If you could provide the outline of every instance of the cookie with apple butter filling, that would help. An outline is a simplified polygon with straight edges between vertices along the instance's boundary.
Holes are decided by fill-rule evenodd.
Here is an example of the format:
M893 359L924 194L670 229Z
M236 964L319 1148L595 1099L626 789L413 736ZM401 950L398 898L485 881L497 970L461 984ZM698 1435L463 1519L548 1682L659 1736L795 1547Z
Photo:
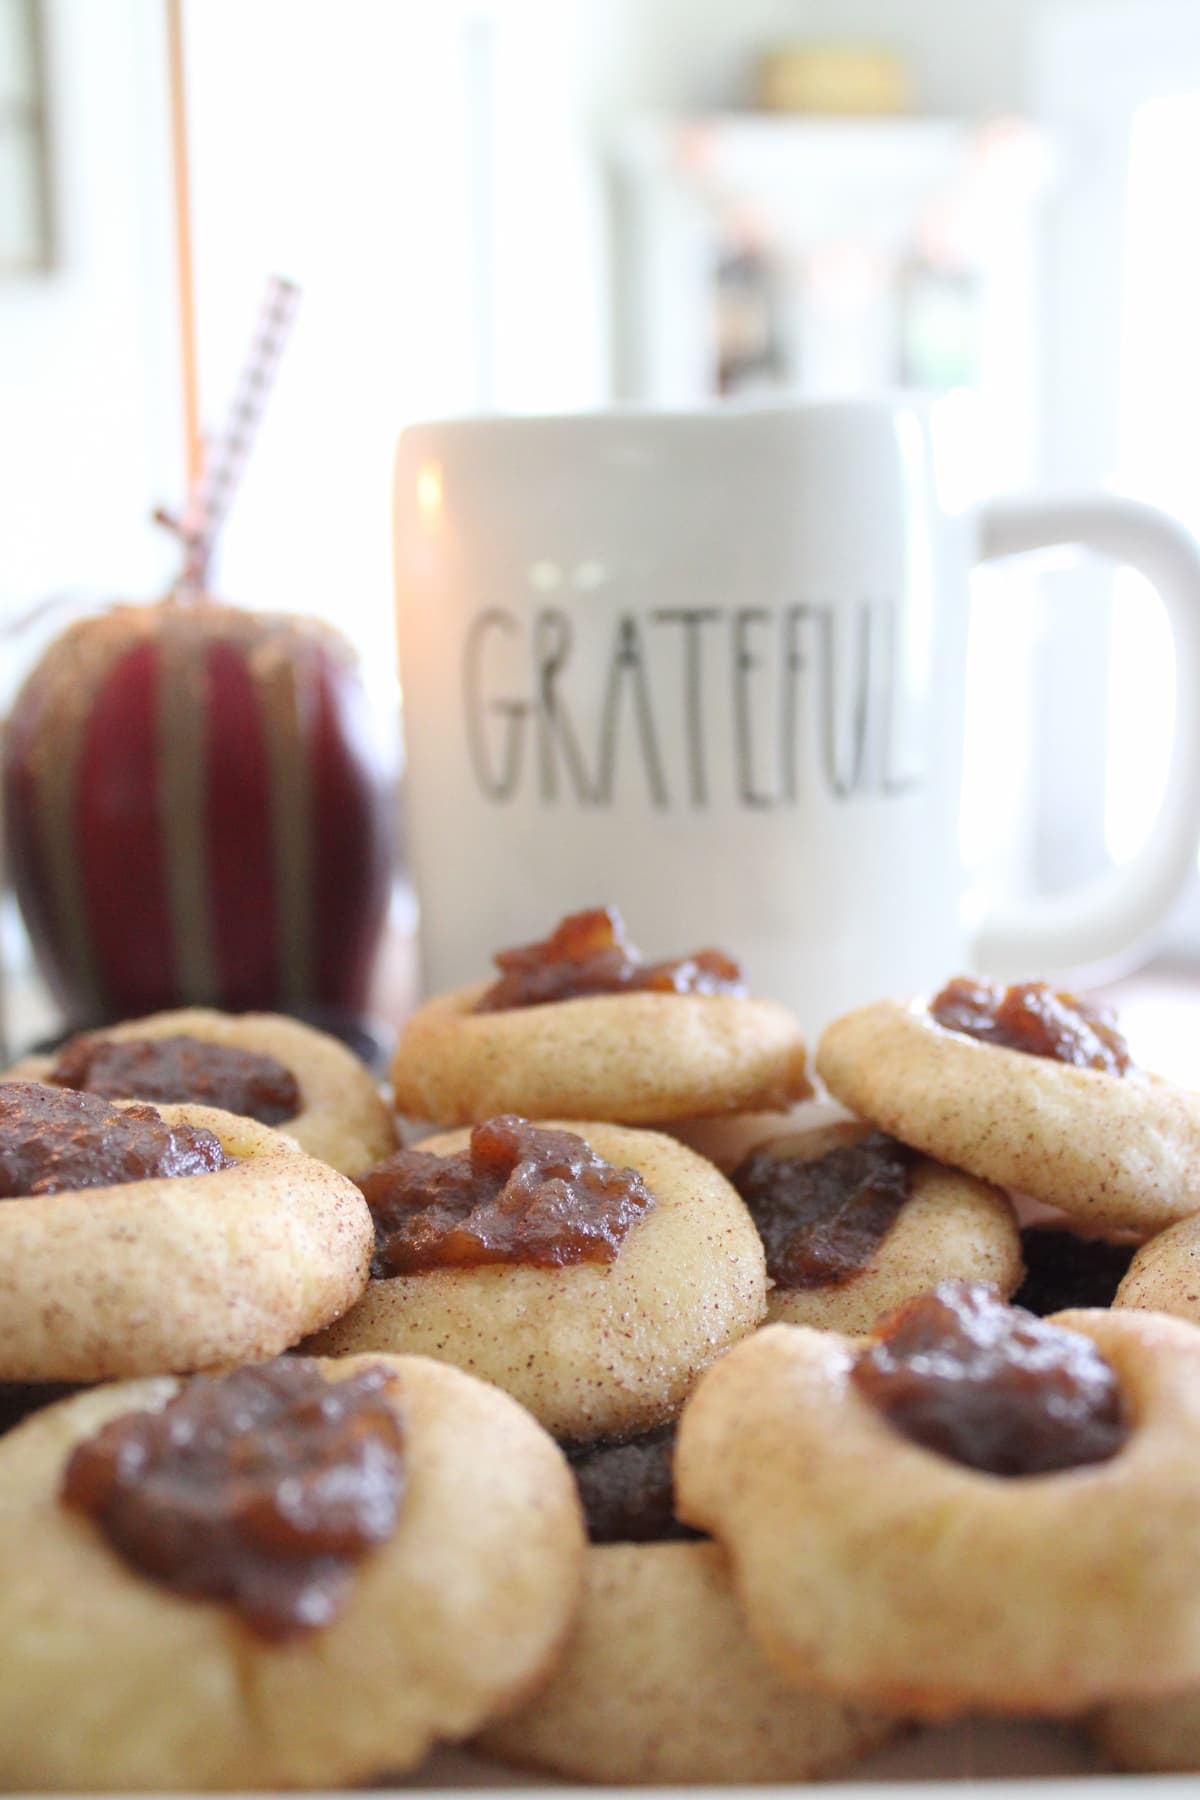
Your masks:
M617 1168L596 1154L577 1133L535 1124L507 1114L474 1127L467 1148L456 1155L439 1155L424 1147L400 1151L358 1180L372 1212L377 1239L371 1273L381 1278L442 1268L504 1263L554 1268L582 1262L611 1263L617 1258L628 1230L655 1202L636 1170Z
M1030 1197L1099 1228L1145 1236L1200 1208L1200 1097L1137 1068L1110 1014L1037 982L1009 987L962 978L929 1000L879 1002L838 1019L825 1030L818 1047L817 1070L834 1096L855 1113L915 1148L978 1178Z
M388 1154L397 1144L394 1122L368 1070L346 1047L324 1032L281 1015L254 1013L235 1015L198 1007L155 1014L77 1036L52 1055L28 1058L9 1069L0 1080L35 1080L118 1099L216 1106L285 1131L309 1154L350 1175Z
M579 1441L642 1432L673 1416L700 1371L763 1319L767 1300L763 1250L745 1207L719 1171L671 1138L604 1123L523 1120L503 1115L466 1131L428 1139L359 1179L376 1221L375 1275L358 1305L313 1342L322 1354L385 1350L422 1353L456 1363L512 1392L555 1436Z
M1022 1275L1020 1242L1012 1206L1000 1191L917 1154L891 1137L861 1124L842 1121L770 1139L745 1158L731 1176L763 1238L771 1287L768 1294L768 1319L850 1332L867 1331L881 1314L944 1280L980 1281L1010 1295Z
M414 1767L437 1740L461 1738L521 1700L554 1660L577 1601L585 1541L572 1479L557 1446L509 1398L445 1365L375 1355L331 1364L289 1358L215 1377L146 1380L99 1388L44 1411L0 1443L0 1626L6 1649L6 1677L0 1693L0 1786L21 1789L200 1790L350 1786Z
M733 1782L805 1779L848 1765L893 1734L900 1722L874 1709L859 1708L786 1687L747 1636L721 1551L675 1519L672 1475L675 1423L635 1437L563 1446L578 1485L590 1538L584 1599L559 1667L526 1707L485 1731L478 1747L504 1761L573 1779L647 1783Z
M132 1571L179 1595L221 1601L252 1634L272 1642L297 1638L327 1625L344 1611L357 1563L394 1533L404 1491L403 1433L397 1409L387 1398L388 1371L367 1367L332 1385L313 1359L284 1357L217 1376L194 1376L161 1408L126 1412L77 1445L65 1467L59 1500L86 1518Z
M607 907L569 917L543 942L499 953L500 978L436 997L416 1012L404 1029L390 1070L399 1113L448 1125L469 1123L509 1111L531 1118L572 1117L641 1124L757 1110L781 1111L809 1093L804 1041L791 1014L776 1002L747 997L740 967L723 952L707 949L669 961L645 963L629 943L616 910Z
M521 1710L489 1727L478 1747L505 1762L574 1780L641 1785L804 1781L848 1767L901 1730L903 1721L874 1706L852 1704L783 1681L748 1634L722 1552L713 1543L612 1543L593 1545L587 1553L585 1593L563 1657L550 1679Z
M347 1310L366 1285L373 1234L370 1212L355 1185L269 1128L215 1108L143 1105L32 1083L0 1082L0 1383L90 1383L125 1375L206 1368L277 1353Z
M1200 1326L1200 1213L1182 1220L1148 1239L1134 1252L1111 1304L1118 1307L1144 1309L1171 1314Z
M770 1326L704 1376L681 1421L675 1468L679 1516L714 1535L728 1552L752 1634L784 1675L934 1719L970 1710L1064 1714L1119 1697L1154 1696L1200 1678L1200 1538L1193 1527L1200 1498L1200 1331L1174 1319L1130 1312L1074 1311L1040 1321L982 1289L949 1284L880 1322L866 1341L800 1327Z

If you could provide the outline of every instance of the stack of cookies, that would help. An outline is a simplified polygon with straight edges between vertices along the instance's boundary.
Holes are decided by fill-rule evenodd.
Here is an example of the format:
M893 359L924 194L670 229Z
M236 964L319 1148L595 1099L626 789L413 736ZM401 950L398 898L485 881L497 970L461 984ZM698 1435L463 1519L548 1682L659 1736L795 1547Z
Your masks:
M395 1124L369 1073L336 1041L287 1019L192 1010L128 1023L11 1070L0 1086L0 1431L25 1415L0 1441L0 1625L7 1648L0 1692L0 1786L123 1789L319 1786L356 1781L417 1764L436 1740L463 1737L521 1699L554 1659L577 1600L584 1541L575 1489L564 1460L546 1433L509 1397L442 1364L388 1355L330 1361L281 1354L342 1315L365 1292L376 1237L370 1209L350 1175L395 1148Z
M1112 1020L1035 982L1007 990L960 979L929 1001L876 1004L829 1027L815 1059L830 1099L814 1100L801 1031L783 1007L748 995L737 963L715 949L648 964L607 908L566 919L541 942L498 953L496 978L429 1002L404 1029L390 1074L408 1148L370 1076L339 1045L287 1020L196 1011L131 1022L9 1071L0 1090L0 1382L20 1423L0 1440L0 1617L9 1673L0 1688L0 1784L63 1787L332 1785L411 1769L434 1742L475 1736L487 1755L568 1778L644 1783L802 1780L844 1768L913 1723L970 1712L1086 1719L1109 1756L1128 1767L1200 1767L1200 1582L1200 1099L1136 1069Z

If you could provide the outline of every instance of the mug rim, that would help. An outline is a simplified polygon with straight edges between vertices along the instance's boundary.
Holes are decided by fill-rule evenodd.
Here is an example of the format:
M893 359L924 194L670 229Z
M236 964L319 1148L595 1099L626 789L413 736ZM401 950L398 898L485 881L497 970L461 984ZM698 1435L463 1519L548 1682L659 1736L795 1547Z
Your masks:
M482 432L499 435L546 434L556 429L578 430L638 426L673 429L697 424L705 429L737 421L775 421L855 416L892 419L903 412L927 417L947 396L930 390L883 388L869 395L791 396L785 399L750 396L714 399L690 405L659 405L642 402L616 402L607 406L551 412L511 412L500 410L410 420L399 428L398 446L424 434Z

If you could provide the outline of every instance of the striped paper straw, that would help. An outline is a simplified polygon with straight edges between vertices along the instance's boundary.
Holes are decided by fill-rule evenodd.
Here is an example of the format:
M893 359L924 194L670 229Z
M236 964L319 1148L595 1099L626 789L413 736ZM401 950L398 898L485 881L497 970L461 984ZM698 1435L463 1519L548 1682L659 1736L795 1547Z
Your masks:
M250 346L238 381L222 435L206 450L199 485L190 495L182 518L158 509L154 517L178 535L185 548L185 564L177 586L180 593L204 589L216 540L232 505L262 419L279 364L293 324L299 298L298 285L274 275L268 281Z

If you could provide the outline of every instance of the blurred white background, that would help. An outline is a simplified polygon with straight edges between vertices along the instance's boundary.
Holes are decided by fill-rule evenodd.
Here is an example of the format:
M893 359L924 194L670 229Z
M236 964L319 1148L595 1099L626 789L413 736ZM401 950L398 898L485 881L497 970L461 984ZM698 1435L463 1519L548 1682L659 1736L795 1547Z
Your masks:
M218 589L232 601L329 614L360 642L382 704L393 704L388 490L395 433L407 420L491 408L550 411L631 399L688 404L724 392L860 390L902 380L939 388L975 438L951 469L960 487L1115 487L1167 506L1200 527L1200 239L1192 194L1200 153L1200 7L1188 0L354 0L183 0L194 239L196 337L202 417L219 425L269 271L293 277L304 290L298 321L220 556ZM33 21L41 30L49 177L45 266L0 271L0 478L5 496L0 608L8 621L48 594L152 597L173 575L175 548L148 518L185 489L165 10L153 0L0 0L0 45L16 70ZM1153 802L1169 730L1169 658L1158 604L1131 577L1066 570L980 580L965 825L970 861L1015 888L1057 887L1133 851ZM880 112L836 117L837 93L806 109L762 109L763 58L816 46L869 51ZM1200 882L1163 939L1166 953L1200 957ZM17 191L0 164L0 204Z

